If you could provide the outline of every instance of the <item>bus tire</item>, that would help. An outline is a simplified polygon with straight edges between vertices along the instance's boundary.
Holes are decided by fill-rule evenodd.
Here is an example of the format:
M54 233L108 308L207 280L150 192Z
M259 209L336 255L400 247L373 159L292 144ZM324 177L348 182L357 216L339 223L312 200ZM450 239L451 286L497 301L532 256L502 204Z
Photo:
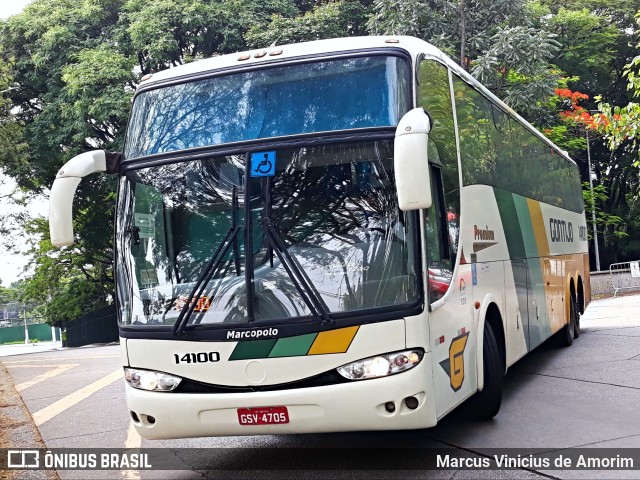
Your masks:
M570 310L569 321L563 328L560 335L560 340L561 346L567 347L572 345L575 338L576 324L577 308L575 299L574 295L570 295Z
M473 420L487 420L493 418L498 412L501 405L504 368L501 354L492 326L488 323L484 327L483 342L483 362L484 386L482 391L477 393L467 401L464 407L463 414L466 418Z
M575 310L574 325L574 338L576 339L580 336L581 330L580 322L581 316L580 310L577 307L577 302L574 295L573 301L574 301Z

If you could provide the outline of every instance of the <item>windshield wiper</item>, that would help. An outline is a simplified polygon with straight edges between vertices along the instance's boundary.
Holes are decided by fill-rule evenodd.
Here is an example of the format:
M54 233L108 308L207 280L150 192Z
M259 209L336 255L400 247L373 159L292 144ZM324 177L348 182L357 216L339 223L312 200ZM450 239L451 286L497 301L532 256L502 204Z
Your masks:
M232 191L232 228L238 228L238 196L237 187L238 186L234 185ZM236 271L236 275L240 276L241 272L239 246L237 235L234 235L232 242L233 244L233 249L234 263Z
M182 335L190 317L195 309L197 302L192 301L196 298L200 298L204 290L229 250L231 245L236 244L235 240L241 228L237 226L232 226L229 230L211 258L196 281L195 285L188 297L173 327L172 332L173 336L178 336Z
M334 321L330 314L327 306L304 270L295 257L290 254L284 241L268 217L261 217L261 225L266 236L269 242L285 269L292 282L314 317L324 322L328 322L332 323Z

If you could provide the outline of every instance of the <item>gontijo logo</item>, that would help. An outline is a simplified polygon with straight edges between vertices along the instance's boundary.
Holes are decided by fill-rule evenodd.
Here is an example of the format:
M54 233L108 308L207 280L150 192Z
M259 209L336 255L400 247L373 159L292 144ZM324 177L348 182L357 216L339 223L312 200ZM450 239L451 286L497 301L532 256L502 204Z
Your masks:
M574 239L574 231L572 223L567 221L553 218L549 218L549 222L551 242L556 243L572 243Z

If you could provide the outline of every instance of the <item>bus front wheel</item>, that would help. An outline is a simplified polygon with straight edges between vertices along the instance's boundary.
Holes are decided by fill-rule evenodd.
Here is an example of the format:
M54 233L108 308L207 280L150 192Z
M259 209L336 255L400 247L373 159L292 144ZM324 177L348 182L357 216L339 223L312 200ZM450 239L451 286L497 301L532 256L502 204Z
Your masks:
M501 404L504 369L502 357L493 329L488 322L484 327L483 342L483 362L484 386L482 391L475 394L465 405L463 413L465 417L474 420L487 420L493 418L499 411Z

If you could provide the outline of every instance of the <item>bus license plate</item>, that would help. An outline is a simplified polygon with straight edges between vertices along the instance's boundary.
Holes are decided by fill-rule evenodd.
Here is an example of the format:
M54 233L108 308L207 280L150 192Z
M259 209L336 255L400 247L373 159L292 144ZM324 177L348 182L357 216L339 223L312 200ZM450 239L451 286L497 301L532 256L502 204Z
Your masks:
M240 425L261 425L284 424L289 423L289 419L287 407L283 406L278 406L274 407L239 408L238 407L237 412Z

